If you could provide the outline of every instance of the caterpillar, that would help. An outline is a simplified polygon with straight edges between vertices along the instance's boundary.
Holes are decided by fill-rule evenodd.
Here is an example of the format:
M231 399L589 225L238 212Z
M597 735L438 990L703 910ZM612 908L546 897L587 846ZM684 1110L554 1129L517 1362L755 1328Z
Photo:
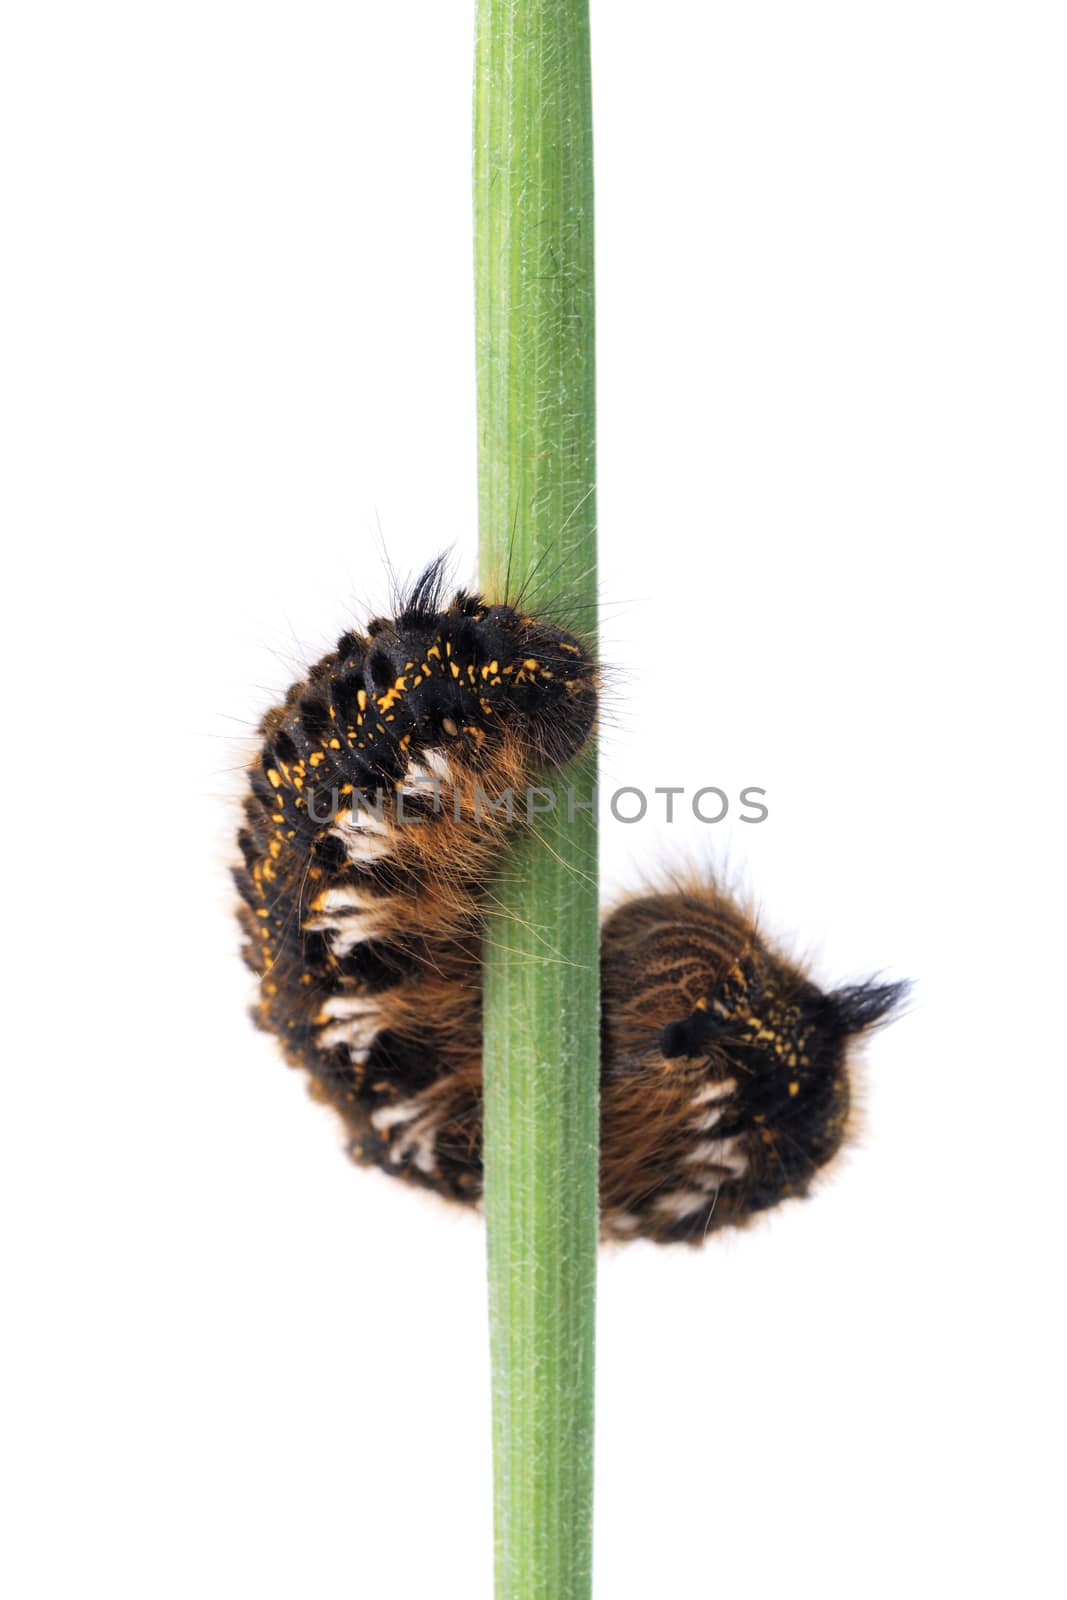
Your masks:
M481 1196L481 944L486 880L516 824L498 799L575 757L594 730L600 694L599 667L580 638L543 616L460 589L447 601L443 563L438 560L397 601L395 615L346 634L261 722L262 750L249 772L236 880L246 960L260 981L254 1020L278 1038L288 1062L308 1072L312 1095L341 1113L352 1157L459 1202L475 1205ZM602 925L601 1228L604 1238L700 1243L711 1230L744 1222L789 1197L800 1197L844 1141L850 1121L850 1046L893 1011L907 986L873 982L824 992L761 936L753 917L710 880L630 898Z

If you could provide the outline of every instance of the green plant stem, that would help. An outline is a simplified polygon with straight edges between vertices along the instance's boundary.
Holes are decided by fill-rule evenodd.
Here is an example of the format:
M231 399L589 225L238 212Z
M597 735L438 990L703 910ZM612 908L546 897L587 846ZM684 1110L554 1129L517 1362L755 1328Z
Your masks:
M591 1591L595 1312L598 1176L598 907L595 809L568 809L567 790L588 803L597 778L594 748L562 772L543 778L557 793L556 810L537 817L492 884L485 953L485 1176L493 1379L494 1489L497 1600L586 1600ZM593 205L588 13L586 0L477 0L474 172L481 571L483 588L497 599L529 582L530 603L594 640L596 610Z

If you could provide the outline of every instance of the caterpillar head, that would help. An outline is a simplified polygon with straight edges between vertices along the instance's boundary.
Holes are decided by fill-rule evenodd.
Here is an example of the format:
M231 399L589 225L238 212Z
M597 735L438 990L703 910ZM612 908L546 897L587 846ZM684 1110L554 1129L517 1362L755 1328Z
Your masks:
M734 1209L741 1214L764 1209L788 1195L804 1193L812 1175L836 1154L845 1136L850 1106L849 1050L853 1041L893 1013L909 986L871 982L825 993L758 944L749 954L735 961L715 988L699 1001L688 1017L663 1027L659 1047L667 1063L680 1058L706 1060L716 1081L732 1081L733 1089L722 1101L714 1132L744 1154L731 1176L738 1186Z

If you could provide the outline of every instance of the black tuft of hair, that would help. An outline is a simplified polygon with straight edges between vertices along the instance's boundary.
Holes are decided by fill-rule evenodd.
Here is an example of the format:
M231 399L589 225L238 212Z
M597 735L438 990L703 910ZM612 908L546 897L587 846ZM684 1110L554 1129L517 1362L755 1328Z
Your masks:
M843 1034L850 1035L860 1033L890 1018L910 992L911 984L907 981L883 984L872 981L836 990L828 996Z
M445 607L446 592L448 585L448 554L443 553L430 562L409 589L398 595L395 607L397 628L418 626L431 622Z

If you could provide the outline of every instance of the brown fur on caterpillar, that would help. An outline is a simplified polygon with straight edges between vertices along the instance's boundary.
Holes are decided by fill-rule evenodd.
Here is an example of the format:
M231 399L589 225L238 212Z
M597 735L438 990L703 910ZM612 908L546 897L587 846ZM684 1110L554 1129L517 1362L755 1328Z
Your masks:
M595 722L598 686L596 663L580 639L545 619L461 591L445 606L441 563L433 564L388 618L343 638L262 722L263 751L250 776L237 880L248 962L261 980L256 1022L279 1037L290 1062L309 1071L313 1094L341 1112L354 1158L470 1204L481 1197L481 941L483 887L513 825L497 798L531 783L540 765L561 766L582 748ZM630 899L605 920L602 938L601 1217L605 1237L700 1242L712 1228L739 1223L785 1198L802 1194L844 1139L849 1106L848 1044L891 1012L905 986L871 984L824 994L760 938L751 919L712 884Z

